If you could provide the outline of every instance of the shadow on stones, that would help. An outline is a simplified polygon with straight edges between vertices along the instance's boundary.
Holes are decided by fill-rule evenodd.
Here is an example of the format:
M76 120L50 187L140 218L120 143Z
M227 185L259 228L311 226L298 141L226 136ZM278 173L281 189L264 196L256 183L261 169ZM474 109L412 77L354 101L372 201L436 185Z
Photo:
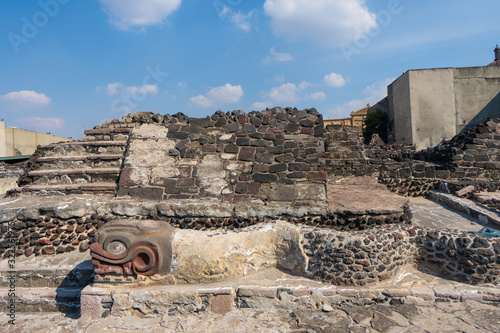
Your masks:
M71 270L61 282L56 291L56 295L57 309L67 317L75 319L80 318L81 314L81 308L80 299L82 290L93 281L93 271L91 261L87 260L80 263Z

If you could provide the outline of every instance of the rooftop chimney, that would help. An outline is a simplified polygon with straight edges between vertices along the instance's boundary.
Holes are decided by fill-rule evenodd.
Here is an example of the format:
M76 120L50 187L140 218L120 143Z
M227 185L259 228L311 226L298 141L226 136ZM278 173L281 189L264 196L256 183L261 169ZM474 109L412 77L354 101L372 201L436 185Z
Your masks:
M496 45L496 47L494 51L495 53L495 61L500 61L500 49L498 45Z

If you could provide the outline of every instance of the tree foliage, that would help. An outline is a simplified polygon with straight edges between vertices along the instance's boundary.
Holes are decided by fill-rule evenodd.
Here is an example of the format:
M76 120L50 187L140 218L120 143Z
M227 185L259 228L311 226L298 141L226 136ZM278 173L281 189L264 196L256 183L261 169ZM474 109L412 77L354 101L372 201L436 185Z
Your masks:
M365 119L365 123L363 129L363 135L365 144L369 144L371 140L372 134L378 134L383 141L387 143L388 139L388 118L386 113L379 109L378 109L373 112L368 113Z

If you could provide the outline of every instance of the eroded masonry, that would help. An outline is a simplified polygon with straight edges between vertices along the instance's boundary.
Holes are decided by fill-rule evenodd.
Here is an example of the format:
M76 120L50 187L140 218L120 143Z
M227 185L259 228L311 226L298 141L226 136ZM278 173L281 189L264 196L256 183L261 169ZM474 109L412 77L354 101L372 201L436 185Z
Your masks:
M322 116L314 109L274 108L259 112L217 112L212 116L200 119L178 114L172 116L143 112L127 115L86 131L83 140L39 147L28 163L19 181L20 187L8 192L13 203L3 205L0 215L2 226L1 255L5 258L12 256L63 255L72 251L91 252L95 272L85 278L104 284L135 283L155 283L166 284L212 282L241 276L270 267L336 285L362 285L388 280L404 265L426 266L441 276L471 284L498 284L500 277L500 239L452 230L442 230L413 226L407 196L423 196L439 188L472 196L475 189L494 192L500 189L500 119L492 119L432 149L416 153L413 146L387 145L374 136L371 145L364 145L360 129L342 126L324 126ZM485 201L493 209L498 209L497 201ZM30 199L29 207L21 204Z

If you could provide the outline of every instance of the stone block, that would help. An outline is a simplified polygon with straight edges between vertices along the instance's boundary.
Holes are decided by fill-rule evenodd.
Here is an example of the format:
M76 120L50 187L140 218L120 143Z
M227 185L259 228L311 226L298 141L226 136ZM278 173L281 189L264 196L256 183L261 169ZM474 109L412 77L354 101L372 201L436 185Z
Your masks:
M275 184L262 184L260 190L260 195L264 196L270 201L286 201L293 202L295 198L295 186L291 185Z
M250 146L261 147L267 147L271 146L271 143L269 141L261 139L256 139L258 140L251 140L250 142Z
M324 132L324 128L323 124L321 124L314 127L314 136L317 137L322 137Z
M295 123L290 123L286 124L286 125L284 129L286 134L287 133L294 133L296 132L300 129L300 125Z
M257 153L256 156L255 160L260 163L262 163L271 164L273 159L273 155L268 153Z
M164 191L164 188L160 187L140 187L136 188L120 188L116 196L123 196L128 195L135 198L139 198L151 200L162 200Z
M326 182L326 173L322 171L320 172L309 172L307 175L308 181L312 182L315 181Z
M260 189L261 183L257 182L253 182L248 184L247 193L253 195L257 195L260 193Z
M193 178L179 178L177 181L177 186L180 187L191 187L196 186L196 180Z
M238 182L235 187L235 193L240 194L246 194L248 189L248 183L242 182Z
M436 178L443 179L448 179L450 176L450 171L446 170L436 170Z
M252 175L252 178L254 182L262 183L266 183L277 182L278 178L275 174L264 174L258 173Z
M226 145L224 149L224 152L227 153L238 153L239 149L238 145L231 143L227 145Z
M241 147L240 152L238 156L238 159L244 161L253 161L255 157L255 148L251 147Z
M456 192L456 195L460 197L464 196L475 191L475 187L472 185L470 185Z
M433 290L436 297L447 298L459 300L461 296L460 292L459 292L452 288L445 286L441 285L433 286Z
M312 183L307 184L296 184L296 200L322 201L326 201L327 197L326 196L326 190L324 184Z
M241 297L263 297L270 298L272 299L277 297L277 288L275 287L268 287L248 286L242 286L238 288L238 296Z
M281 134L275 134L274 141L274 145L277 146L282 146L285 142L284 136Z
M303 163L289 163L288 166L288 170L292 172L295 171L311 171L311 169L310 165Z
M238 123L231 123L224 126L223 129L225 133L232 133L238 131L240 128L240 124Z
M190 134L187 132L173 131L169 131L167 134L167 138L180 140L184 140L188 139Z
M281 146L271 146L267 148L268 153L275 155L278 154L283 154L284 152L284 148Z
M254 126L250 124L243 124L241 128L242 131L250 133L255 133L256 131L256 130L255 126Z
M287 164L283 163L279 163L281 164L275 164L270 166L269 168L269 172L274 173L283 172L287 170Z
M287 178L294 179L302 178L306 178L307 177L307 173L303 172L292 172L287 174Z
M255 163L253 165L252 172L255 173L265 173L269 172L269 166L267 164Z
M294 288L290 290L292 291L291 292L292 296L297 297L310 296L311 294L311 290L308 288Z

